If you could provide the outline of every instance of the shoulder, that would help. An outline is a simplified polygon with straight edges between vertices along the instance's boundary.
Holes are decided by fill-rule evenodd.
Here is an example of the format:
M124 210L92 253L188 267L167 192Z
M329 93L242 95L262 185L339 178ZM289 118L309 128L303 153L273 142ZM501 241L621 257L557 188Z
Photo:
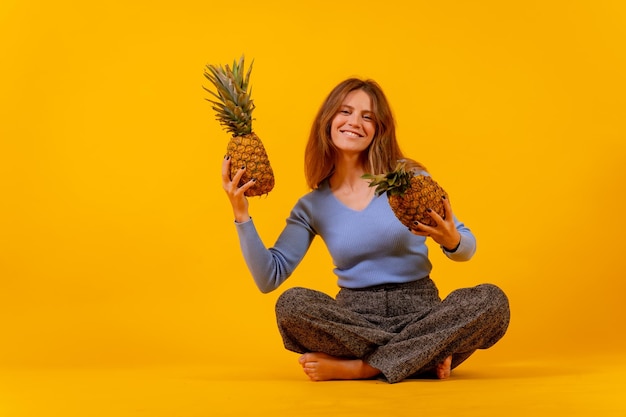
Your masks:
M321 216L327 215L332 208L331 198L329 198L330 192L329 187L319 187L318 189L312 190L300 198L296 203L291 212L287 222L291 224L297 224L302 225L310 229L316 233L317 227Z
M332 196L330 188L327 182L324 182L316 189L310 191L299 199L297 205L303 205L319 204L323 202L327 199Z
M321 209L327 210L326 206L330 203L328 198L332 196L329 188L327 184L323 184L316 189L310 191L298 199L293 209L293 213L305 214L309 217L312 217L314 213Z

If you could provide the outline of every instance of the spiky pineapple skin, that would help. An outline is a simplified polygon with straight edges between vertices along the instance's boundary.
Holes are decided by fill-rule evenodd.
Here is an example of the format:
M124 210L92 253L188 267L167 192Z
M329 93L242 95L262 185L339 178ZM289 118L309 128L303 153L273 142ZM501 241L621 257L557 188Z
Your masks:
M232 136L227 146L227 155L231 160L230 173L232 178L244 166L245 170L240 181L239 186L243 185L249 181L255 179L254 185L247 189L244 194L249 197L260 196L267 194L273 189L275 180L268 156L262 143L256 134L253 132L243 136Z
M411 228L415 228L414 221L431 226L437 225L428 212L429 208L444 218L445 211L442 197L448 198L448 195L442 187L429 176L421 175L415 175L410 180L410 187L402 194L388 194L389 203L394 213L404 226Z

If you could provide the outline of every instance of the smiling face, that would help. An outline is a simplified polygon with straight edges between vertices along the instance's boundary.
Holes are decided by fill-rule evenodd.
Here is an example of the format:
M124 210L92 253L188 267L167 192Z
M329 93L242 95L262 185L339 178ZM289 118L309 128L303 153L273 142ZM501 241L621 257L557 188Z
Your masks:
M363 89L358 89L347 94L331 123L331 135L332 141L336 148L345 153L350 153L359 154L368 148L372 141L376 132L375 116L372 110L372 101L370 96Z

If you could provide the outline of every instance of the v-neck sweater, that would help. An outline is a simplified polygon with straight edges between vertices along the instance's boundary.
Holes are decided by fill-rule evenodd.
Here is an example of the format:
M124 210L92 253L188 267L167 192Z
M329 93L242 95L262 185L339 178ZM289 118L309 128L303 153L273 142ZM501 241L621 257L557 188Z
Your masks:
M273 246L268 249L261 239L252 220L242 223L235 223L244 259L260 291L269 292L277 288L292 274L307 252L315 236L319 235L325 243L333 260L338 287L355 289L384 284L405 283L428 277L433 269L428 256L428 247L425 243L426 238L412 233L397 219L389 205L387 195L375 196L363 210L354 210L346 206L335 197L327 182L298 200L286 221L286 225ZM454 216L453 220L461 236L460 246L452 253L441 247L446 256L455 261L467 261L475 254L476 240L472 232Z

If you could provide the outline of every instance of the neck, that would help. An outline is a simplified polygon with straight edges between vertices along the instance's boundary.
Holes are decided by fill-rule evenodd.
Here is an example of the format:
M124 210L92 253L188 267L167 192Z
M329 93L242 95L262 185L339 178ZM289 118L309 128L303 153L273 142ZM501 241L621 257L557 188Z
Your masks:
M345 158L336 162L335 171L331 177L330 180L331 187L335 189L346 187L352 189L361 187L368 182L361 178L361 176L366 173L358 158L345 159Z

